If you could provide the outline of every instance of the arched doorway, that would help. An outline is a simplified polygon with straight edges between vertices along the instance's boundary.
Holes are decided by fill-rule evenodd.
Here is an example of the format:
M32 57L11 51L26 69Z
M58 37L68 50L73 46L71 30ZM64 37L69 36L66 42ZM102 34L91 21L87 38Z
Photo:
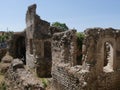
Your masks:
M104 65L103 70L106 72L112 72L113 70L113 58L114 58L113 45L109 42L108 41L104 43Z

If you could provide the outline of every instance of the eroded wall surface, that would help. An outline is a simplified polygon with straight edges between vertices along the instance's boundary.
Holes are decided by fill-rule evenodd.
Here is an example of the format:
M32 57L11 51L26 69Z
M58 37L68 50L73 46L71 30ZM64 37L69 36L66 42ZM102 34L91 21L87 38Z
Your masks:
M26 15L25 43L26 47L25 46L26 52L26 64L29 68L34 69L35 69L38 76L43 77L47 77L51 76L51 66L52 68L52 75L53 79L52 84L52 90L119 90L120 88L120 77L119 79L120 73L120 31L110 28L105 29L99 28L94 28L85 30L85 38L83 44L83 48L82 52L83 54L82 61L82 65L78 65L76 60L77 54L77 44L76 31L74 30L70 30L63 32L62 32L54 27L50 27L50 23L43 20L36 14L36 5L31 5L28 9ZM15 38L15 43L19 40ZM17 52L13 51L13 55ZM20 51L16 49L18 52Z
M39 80L34 74L29 71L25 69L23 62L19 59L14 59L11 64L6 74L5 75L5 81L7 90L44 90L44 88L42 84Z
M40 18L36 13L36 5L33 5L29 6L27 11L26 18L26 27L27 25L26 30L26 62L28 67L32 69L35 69L38 76L43 77L47 77L51 76L51 64L52 66L51 58L52 60L51 51L51 36L49 28L50 24L49 22L48 24L48 22L41 19ZM47 51L48 50L50 51Z
M86 36L83 43L83 56L82 61L83 59L83 64L81 65L77 65L76 60L76 43L75 32L71 31L69 31L61 33L57 33L53 35L52 46L52 74L53 80L52 84L53 86L53 90L119 90L120 88L120 80L119 76L120 74L120 70L119 63L120 65L119 55L119 51L120 39L119 41L120 35L120 31L110 28L106 29L98 28L94 28L92 29L87 29L85 32L85 36ZM110 50L109 54L106 58L106 54L104 54L109 52L105 50L106 44L105 45L106 42L110 44L112 48L107 48ZM103 63L108 62L105 64Z

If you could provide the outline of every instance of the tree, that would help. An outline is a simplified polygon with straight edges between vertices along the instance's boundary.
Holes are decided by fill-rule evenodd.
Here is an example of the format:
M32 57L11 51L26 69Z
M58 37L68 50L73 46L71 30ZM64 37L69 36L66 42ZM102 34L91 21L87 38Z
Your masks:
M0 37L0 42L5 42L6 38L6 37L7 36L3 35L1 36Z
M65 23L55 22L51 25L54 27L56 27L63 30L64 31L68 30L69 29L67 25Z
M14 33L11 31L7 32L4 33L4 34L0 36L0 42L5 42L10 39L12 38Z

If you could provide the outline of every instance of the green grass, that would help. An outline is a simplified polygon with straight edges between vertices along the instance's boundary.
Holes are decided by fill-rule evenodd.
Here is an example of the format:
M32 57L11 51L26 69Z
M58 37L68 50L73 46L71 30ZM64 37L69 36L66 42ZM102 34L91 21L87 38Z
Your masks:
M48 86L48 80L45 78L41 78L42 83L45 88Z
M5 82L2 82L0 85L0 90L7 90L7 87Z

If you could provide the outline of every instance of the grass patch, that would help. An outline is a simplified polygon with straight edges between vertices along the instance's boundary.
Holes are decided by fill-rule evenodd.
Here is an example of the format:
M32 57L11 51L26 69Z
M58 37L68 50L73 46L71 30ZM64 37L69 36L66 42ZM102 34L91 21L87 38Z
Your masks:
M4 75L0 74L0 85L4 80Z
M48 80L45 78L41 78L42 83L45 88L48 86Z
M5 82L1 82L0 86L0 90L7 90L7 87Z
M0 90L7 90L7 87L4 80L4 75L0 74Z

